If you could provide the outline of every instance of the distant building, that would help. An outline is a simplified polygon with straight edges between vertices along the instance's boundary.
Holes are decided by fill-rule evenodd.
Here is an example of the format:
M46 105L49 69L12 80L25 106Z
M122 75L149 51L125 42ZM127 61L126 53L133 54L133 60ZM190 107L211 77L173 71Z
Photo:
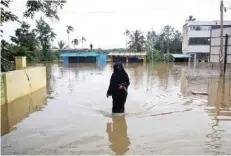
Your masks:
M64 64L75 63L97 63L102 64L106 63L107 56L104 53L96 51L92 51L87 49L68 49L64 50L60 50L61 54L60 55L61 58L63 58Z
M212 29L211 34L211 43L210 58L210 62L213 63L219 63L219 59L220 45L220 28L216 29ZM225 50L225 37L226 33L228 36L227 53L227 63L231 63L231 26L229 27L227 27L223 29L223 33L224 37L223 38L223 44Z
M120 53L116 52L111 52L109 53L108 54L109 58L110 56L110 60L111 62L115 62L126 63L124 62L133 63L146 63L146 61L147 53L145 52L118 52Z
M194 61L209 61L209 56L211 48L211 32L213 29L220 28L220 21L190 21L184 25L183 28L183 37L182 48L182 52L186 54L189 54L194 57ZM224 28L229 27L231 26L231 21L224 21Z

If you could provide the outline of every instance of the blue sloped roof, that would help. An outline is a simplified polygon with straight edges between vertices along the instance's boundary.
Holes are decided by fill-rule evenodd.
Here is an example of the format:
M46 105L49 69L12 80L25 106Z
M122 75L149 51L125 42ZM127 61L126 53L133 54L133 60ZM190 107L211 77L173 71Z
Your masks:
M189 58L192 57L188 54L170 54L175 58Z
M95 57L99 55L98 53L94 52L88 52L74 53L70 53L66 52L64 53L63 53L59 56L64 57Z

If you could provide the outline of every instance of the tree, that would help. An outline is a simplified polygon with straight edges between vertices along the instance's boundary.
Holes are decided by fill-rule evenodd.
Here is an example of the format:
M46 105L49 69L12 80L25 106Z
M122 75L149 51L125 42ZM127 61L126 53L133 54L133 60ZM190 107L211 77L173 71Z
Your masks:
M68 48L70 48L69 45L69 35L72 31L73 33L74 28L71 26L67 25L67 29L68 41Z
M13 21L15 21L19 22L18 17L15 15L10 11L6 11L5 8L9 8L10 2L10 0L1 0L1 19L0 23L1 21L1 25L2 27L3 23L11 21L15 22ZM0 30L2 34L3 32L2 28L1 30Z
M47 1L48 0L34 0L36 1L27 0L26 7L27 8L25 12L24 13L24 17L29 18L27 17L31 17L33 19L36 12L40 12L44 13L46 17L54 18L58 20L59 19L57 14L58 12L58 10L62 9L62 8L66 2L66 0ZM1 25L2 27L3 23L11 21L16 22L14 21L21 22L17 19L19 18L11 12L10 11L6 11L5 8L9 8L10 2L12 0L1 0ZM16 50L23 51L22 49L26 50L25 49L25 47L17 46L9 44L6 44L8 45L3 47L6 48L4 53L9 53L13 56L15 53L14 51ZM2 53L1 60L2 60L1 64L2 68L4 66L8 66L9 64L9 60L7 64L7 58L4 57L9 55L2 54L4 50L2 49ZM27 37L29 37L29 36L33 38L33 36L32 34L28 34ZM3 33L3 31L1 28L0 32ZM11 68L3 68L6 69L13 69ZM2 40L3 42L7 43L7 42ZM12 37L13 41L15 38L13 39ZM2 46L0 47L3 48Z
M65 45L67 44L65 42L61 40L62 41L58 41L58 45L59 49L65 49L67 47Z
M195 18L191 15L187 18L189 19L186 19L186 22L193 21L195 21L197 19Z
M148 31L146 38L146 50L150 51L150 50L154 48L154 44L155 45L157 41L157 37L158 37L155 32L156 31L151 30L153 31Z
M90 48L92 51L93 47L93 44L90 44Z
M127 28L125 32L124 33L124 34L126 37L126 42L125 40L126 44L126 48L127 50L127 45L128 41L127 43L127 38L130 34L130 32Z
M75 48L76 45L78 45L79 41L76 37L72 42Z
M50 49L51 45L51 41L53 41L56 36L56 35L53 31L53 29L42 19L44 18L40 18L40 20L36 20L36 27L35 32L37 32L38 38L42 47L42 51L43 55L42 60L48 61L52 60L51 50Z
M11 36L11 41L18 45L19 46L23 46L28 48L28 50L33 51L37 50L39 47L39 42L36 37L36 35L34 31L30 31L29 28L30 30L30 25L24 22L22 22L21 27L17 29L16 28L15 35L16 36Z
M86 40L83 36L80 40L82 43L82 49L83 47L83 42L86 42Z
M134 32L133 31L131 35L130 36L130 41L128 42L129 46L129 50L137 52L141 52L143 49L145 41L145 39L141 31L137 30Z
M181 53L182 51L182 34L177 30L175 30L173 34L173 38L171 42L170 43L170 52L173 53Z
M16 52L16 55L25 56L26 56L28 61L31 62L37 60L39 55L39 45L40 45L38 40L34 31L30 31L30 25L24 22L23 21L20 28L16 29L15 34L15 36L11 36L11 41L17 45L18 46L14 46L14 52Z
M59 20L58 14L57 16L59 10L63 8L63 7L66 2L66 0L54 0L56 1L51 0L47 1L49 0L28 0L26 4L27 9L24 13L24 17L29 17L33 19L33 16L34 18L36 12L41 12L45 14L47 18L48 17L53 18L57 20Z
M155 45L154 47L158 50L164 53L181 53L182 51L182 34L177 30L173 27L168 25L163 28L161 33L157 36L157 40Z

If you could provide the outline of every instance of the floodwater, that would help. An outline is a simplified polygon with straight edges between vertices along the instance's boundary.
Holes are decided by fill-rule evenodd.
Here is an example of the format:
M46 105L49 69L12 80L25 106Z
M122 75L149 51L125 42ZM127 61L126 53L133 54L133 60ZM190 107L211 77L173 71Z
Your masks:
M112 64L100 66L93 64L75 64L65 67L61 64L47 64L47 87L25 97L19 99L9 104L1 106L1 149L2 154L89 154L93 155L100 154L175 154L210 154L214 155L223 154L231 154L231 78L221 79L217 78L218 70L202 63L196 66L185 64L156 64L152 65L132 64L124 65L130 77L131 84L129 88L129 93L126 105L126 112L124 116L111 116L111 98L106 98L106 93L112 71ZM192 95L190 91L199 91L208 93L208 95ZM231 72L229 67L228 74L228 78Z

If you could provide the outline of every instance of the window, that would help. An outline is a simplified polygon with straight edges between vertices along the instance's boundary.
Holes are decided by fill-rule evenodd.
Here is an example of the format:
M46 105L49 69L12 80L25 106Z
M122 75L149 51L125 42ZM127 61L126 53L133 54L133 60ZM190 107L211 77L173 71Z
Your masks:
M214 25L213 24L212 29L216 29L220 28L220 25ZM231 25L223 25L223 28L231 27Z
M189 45L210 45L210 38L190 38L189 41Z
M211 26L190 26L191 31L210 31L211 30Z

